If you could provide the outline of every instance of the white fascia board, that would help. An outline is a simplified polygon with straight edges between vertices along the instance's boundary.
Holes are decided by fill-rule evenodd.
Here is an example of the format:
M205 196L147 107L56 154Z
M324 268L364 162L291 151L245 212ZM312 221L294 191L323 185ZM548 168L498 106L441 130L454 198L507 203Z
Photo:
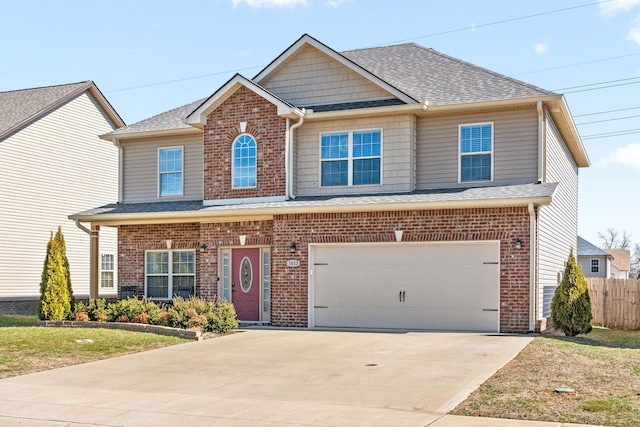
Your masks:
M70 219L100 225L110 226L132 224L184 223L189 222L210 223L246 220L263 220L272 219L274 215L293 214L367 212L410 210L455 209L462 208L485 208L526 206L530 203L537 205L549 205L553 199L550 195L541 197L498 199L414 202L363 203L359 204L335 205L320 205L265 207L247 207L239 206L233 209L208 210L173 212L140 213L69 216Z
M185 123L194 126L204 126L206 123L206 117L210 111L214 109L217 105L225 100L238 90L242 86L252 91L277 107L277 114L282 116L291 115L295 115L298 109L279 98L250 80L239 74L237 74L218 90L186 118Z
M353 62L337 52L307 34L305 34L279 56L258 74L252 79L259 83L267 76L276 69L292 55L306 44L312 46L338 62L348 68L395 96L404 102L410 104L414 104L422 101L416 100Z

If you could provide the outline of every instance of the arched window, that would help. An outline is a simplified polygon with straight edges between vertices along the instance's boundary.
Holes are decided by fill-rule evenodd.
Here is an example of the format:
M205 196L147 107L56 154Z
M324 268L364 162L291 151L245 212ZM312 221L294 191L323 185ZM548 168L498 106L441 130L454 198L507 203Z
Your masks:
M232 182L233 188L244 188L256 186L256 164L257 154L256 141L251 135L243 134L236 138L232 146L233 159L232 174Z

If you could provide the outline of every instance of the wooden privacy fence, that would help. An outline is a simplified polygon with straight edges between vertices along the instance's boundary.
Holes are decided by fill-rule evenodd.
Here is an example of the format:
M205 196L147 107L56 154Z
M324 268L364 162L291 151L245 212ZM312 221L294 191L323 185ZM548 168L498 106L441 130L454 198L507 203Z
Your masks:
M610 328L625 329L640 329L640 280L603 278L587 278L591 300L593 319L591 324Z

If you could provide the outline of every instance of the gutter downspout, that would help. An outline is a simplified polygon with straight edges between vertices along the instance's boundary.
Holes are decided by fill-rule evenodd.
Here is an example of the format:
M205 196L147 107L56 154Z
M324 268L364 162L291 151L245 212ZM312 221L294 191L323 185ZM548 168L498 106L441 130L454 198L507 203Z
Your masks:
M122 145L117 138L112 138L112 142L118 149L118 204L123 202L123 151Z
M303 108L300 113L297 109L293 111L299 118L298 122L290 126L290 119L287 118L287 131L285 137L285 148L286 192L286 200L296 199L293 193L293 155L292 150L293 148L294 130L302 125L304 121L306 110Z
M92 225L90 229L81 224L77 218L75 221L76 226L90 236L90 299L95 299L99 298L98 283L98 266L99 244L99 232L100 226Z
M534 205L531 201L528 205L528 209L530 218L530 245L529 249L530 253L530 258L529 262L530 266L529 270L530 278L530 302L529 331L532 332L535 330L536 310L536 264L535 266L536 258L536 254L535 250L536 246L536 214Z
M538 123L538 183L542 183L546 181L546 168L545 164L546 156L546 129L544 115L544 109L541 101L537 101Z

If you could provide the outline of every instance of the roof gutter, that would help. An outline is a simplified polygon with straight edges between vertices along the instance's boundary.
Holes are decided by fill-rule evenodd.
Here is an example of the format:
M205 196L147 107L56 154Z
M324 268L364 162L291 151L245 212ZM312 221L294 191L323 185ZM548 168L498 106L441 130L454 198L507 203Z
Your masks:
M176 129L153 131L144 131L112 134L113 132L97 136L101 139L111 141L115 136L121 140L124 139L146 138L164 136L171 136L189 134L203 134L203 129L191 126L187 127Z
M551 196L541 196L539 197L515 199L511 198L450 201L425 201L403 202L393 201L381 203L363 204L287 206L251 208L235 207L231 209L206 209L194 211L141 213L104 214L86 215L70 215L69 219L79 221L91 222L98 225L114 226L125 223L136 224L166 223L239 221L239 217L250 219L271 219L274 215L293 214L324 213L366 212L388 211L470 208L481 208L526 206L530 203L536 205L549 205L552 200Z

